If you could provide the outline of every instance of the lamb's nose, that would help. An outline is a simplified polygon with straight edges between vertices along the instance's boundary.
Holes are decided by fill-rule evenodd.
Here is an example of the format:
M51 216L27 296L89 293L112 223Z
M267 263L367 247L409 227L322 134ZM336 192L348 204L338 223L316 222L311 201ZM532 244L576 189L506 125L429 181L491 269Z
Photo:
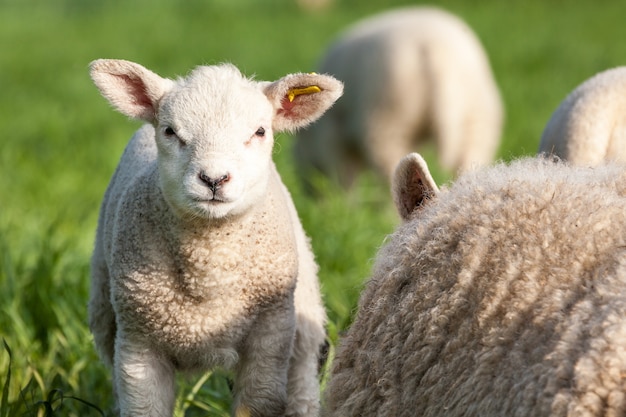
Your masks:
M198 175L200 180L210 188L213 193L214 193L226 182L230 180L230 175L228 174L223 175L217 178L212 178L207 175L203 170Z

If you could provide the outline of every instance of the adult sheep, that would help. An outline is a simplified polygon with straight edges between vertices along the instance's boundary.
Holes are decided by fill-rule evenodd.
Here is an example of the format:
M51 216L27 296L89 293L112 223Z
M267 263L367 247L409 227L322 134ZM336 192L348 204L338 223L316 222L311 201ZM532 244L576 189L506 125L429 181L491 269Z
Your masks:
M615 165L592 168L573 167L541 158L526 159L464 175L446 191L438 192L421 157L413 153L402 160L395 174L393 189L395 203L404 221L378 254L372 276L362 294L356 319L339 346L326 394L326 416L448 416L623 416L626 412L626 170Z
M543 132L539 148L540 153L555 155L574 164L594 166L605 160L626 161L626 67L618 67L600 73L582 83L567 96L552 115Z
M485 52L478 38L461 19L443 10L432 7L410 7L389 11L363 20L346 29L328 50L319 68L320 72L333 75L345 83L345 94L326 115L299 134L294 150L301 176L306 182L311 171L318 171L337 180L345 186L349 186L363 167L371 167L389 180L399 160L431 138L435 138L440 164L454 174L477 165L491 162L499 145L503 115L501 98Z
M246 78L233 65L201 66L180 80L164 79L136 63L119 60L95 60L91 65L91 77L101 92L120 113L147 122L132 138L107 189L101 209L93 257L89 322L101 359L113 368L114 389L122 416L171 416L175 400L174 371L195 371L221 367L234 369L234 416L315 416L319 409L319 389L317 377L318 352L325 339L325 314L320 295L316 264L291 199L272 161L273 131L293 130L319 117L341 94L342 84L331 77L308 74L292 74L273 82L259 82Z

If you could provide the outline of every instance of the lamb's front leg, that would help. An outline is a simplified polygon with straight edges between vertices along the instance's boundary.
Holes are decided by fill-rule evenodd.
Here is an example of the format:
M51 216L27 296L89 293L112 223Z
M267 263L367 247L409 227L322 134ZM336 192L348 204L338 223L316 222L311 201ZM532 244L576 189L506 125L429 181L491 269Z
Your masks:
M288 404L285 415L289 417L317 417L319 413L320 402L319 365L320 351L325 341L325 331L320 319L313 321L299 313L297 320L297 329L288 376Z
M148 348L140 343L118 338L115 348L114 373L116 394L121 417L172 417L175 400L175 371L171 362L161 355Z
M236 370L234 392L233 415L237 417L259 417L284 416L287 404L287 377L289 364L295 332L295 321L292 301L284 305L272 307L257 318L247 339Z

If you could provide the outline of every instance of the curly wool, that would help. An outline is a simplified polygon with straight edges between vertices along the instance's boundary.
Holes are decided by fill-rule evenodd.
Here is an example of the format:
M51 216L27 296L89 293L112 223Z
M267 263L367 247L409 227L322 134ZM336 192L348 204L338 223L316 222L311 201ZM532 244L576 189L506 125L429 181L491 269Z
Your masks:
M626 175L623 167L612 165L594 169L574 167L541 159L526 159L465 175L431 202L419 209L389 239L378 255L372 276L361 297L358 315L339 347L326 393L326 416L338 416L617 416L626 414Z

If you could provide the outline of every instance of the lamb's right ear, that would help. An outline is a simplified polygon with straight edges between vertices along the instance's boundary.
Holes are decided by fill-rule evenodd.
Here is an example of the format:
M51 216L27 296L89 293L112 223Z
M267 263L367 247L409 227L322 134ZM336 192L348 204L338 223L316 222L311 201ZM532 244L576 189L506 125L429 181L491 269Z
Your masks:
M410 153L401 160L395 170L392 180L392 194L396 208L401 218L406 221L410 218L412 213L423 206L427 200L434 198L438 194L439 190L430 173L427 165L424 159L417 153Z
M152 123L156 120L156 113L159 100L172 85L172 81L164 78L138 64L124 60L100 59L90 63L90 74L93 81L103 95L118 111L132 118L143 120Z

